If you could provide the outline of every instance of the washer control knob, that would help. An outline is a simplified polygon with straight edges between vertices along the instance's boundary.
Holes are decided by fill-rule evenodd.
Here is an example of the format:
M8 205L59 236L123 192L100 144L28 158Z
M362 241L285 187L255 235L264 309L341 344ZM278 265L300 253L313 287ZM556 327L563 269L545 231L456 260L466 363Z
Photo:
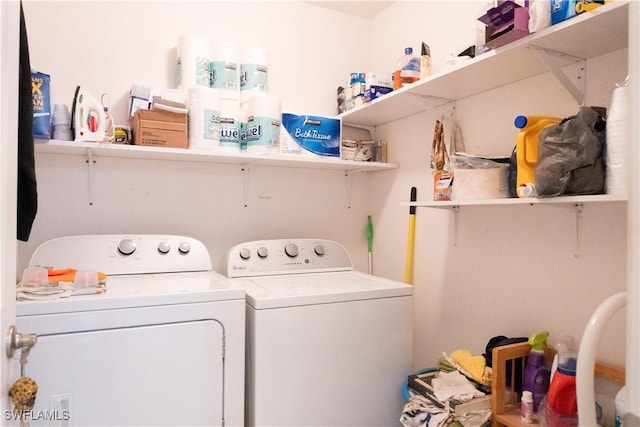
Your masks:
M160 254L165 254L169 253L171 248L169 243L165 241L161 241L158 245L158 252L162 253Z
M244 247L240 249L239 254L240 258L244 260L248 260L251 256L251 252L249 248L245 247Z
M289 257L294 258L299 255L299 249L297 245L293 243L289 243L285 245L285 252Z
M323 256L325 253L325 249L323 245L319 244L315 246L314 251L318 256Z
M266 258L268 255L268 249L265 247L263 246L257 249L257 255L261 258Z
M120 253L124 255L130 255L134 253L136 249L136 244L133 240L129 239L124 239L119 242L119 243L117 248Z
M188 254L190 251L190 244L187 242L181 242L178 247L179 252L183 254Z

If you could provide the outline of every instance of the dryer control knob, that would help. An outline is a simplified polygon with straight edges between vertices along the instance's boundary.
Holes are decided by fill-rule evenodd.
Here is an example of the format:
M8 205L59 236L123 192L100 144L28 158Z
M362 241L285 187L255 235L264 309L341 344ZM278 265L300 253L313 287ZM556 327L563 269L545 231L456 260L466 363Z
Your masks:
M181 242L178 247L179 252L183 254L188 254L190 251L190 244L187 242Z
M124 240L120 241L117 248L120 253L124 255L130 255L134 253L136 249L136 244L133 240L129 239L122 239Z
M163 241L158 244L158 251L163 254L165 254L169 253L171 248L169 243L165 241Z
M325 253L325 247L319 244L317 245L316 245L314 249L315 253L319 256L323 256Z
M244 247L240 249L239 254L240 258L244 260L248 260L251 256L251 252L249 248Z
M257 255L261 258L266 258L268 255L268 249L265 247L263 246L257 249Z
M289 257L294 258L298 255L299 251L299 249L297 245L293 243L288 243L290 244L285 245L285 252Z

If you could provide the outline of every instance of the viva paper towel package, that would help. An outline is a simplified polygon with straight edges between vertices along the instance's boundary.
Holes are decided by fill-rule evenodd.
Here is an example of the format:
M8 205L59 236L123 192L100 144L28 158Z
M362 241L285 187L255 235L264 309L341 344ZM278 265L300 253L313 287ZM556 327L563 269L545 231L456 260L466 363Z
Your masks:
M341 135L341 120L338 118L307 115L299 115L288 113L282 113L282 125L280 141L280 150L281 154L301 154L338 157L340 156Z

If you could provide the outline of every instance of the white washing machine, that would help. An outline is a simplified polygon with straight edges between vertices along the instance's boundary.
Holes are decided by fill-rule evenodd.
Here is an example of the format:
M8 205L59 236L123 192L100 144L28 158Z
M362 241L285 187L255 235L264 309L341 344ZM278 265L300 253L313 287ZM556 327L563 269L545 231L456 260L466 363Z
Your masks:
M247 304L247 336L245 422L250 426L398 426L404 402L401 391L403 381L412 370L412 286L354 271L350 257L344 247L333 241L314 239L248 241L231 248L227 254L227 275L245 288Z
M60 238L45 243L34 252L30 264L34 266L48 266L58 269L71 268L95 270L108 274L105 294L80 295L53 300L17 301L17 329L22 333L37 333L37 342L29 354L25 374L35 380L39 387L30 425L113 426L157 426L172 425L242 426L244 422L244 404L245 306L244 291L222 275L213 271L208 251L202 243L193 238L162 235L93 235Z

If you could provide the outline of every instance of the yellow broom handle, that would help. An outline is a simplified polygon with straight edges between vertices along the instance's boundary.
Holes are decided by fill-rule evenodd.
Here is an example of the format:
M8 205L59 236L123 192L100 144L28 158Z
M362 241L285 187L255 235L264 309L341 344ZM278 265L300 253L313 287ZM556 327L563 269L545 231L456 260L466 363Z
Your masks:
M416 206L410 206L409 217L409 224L407 244L407 253L405 273L405 283L409 284L413 284L414 259L415 237L415 220ZM414 203L417 199L417 192L416 187L412 187L410 201Z
M415 237L415 214L411 214L409 217L409 228L407 244L407 254L405 276L405 283L409 284L413 284L414 255Z

